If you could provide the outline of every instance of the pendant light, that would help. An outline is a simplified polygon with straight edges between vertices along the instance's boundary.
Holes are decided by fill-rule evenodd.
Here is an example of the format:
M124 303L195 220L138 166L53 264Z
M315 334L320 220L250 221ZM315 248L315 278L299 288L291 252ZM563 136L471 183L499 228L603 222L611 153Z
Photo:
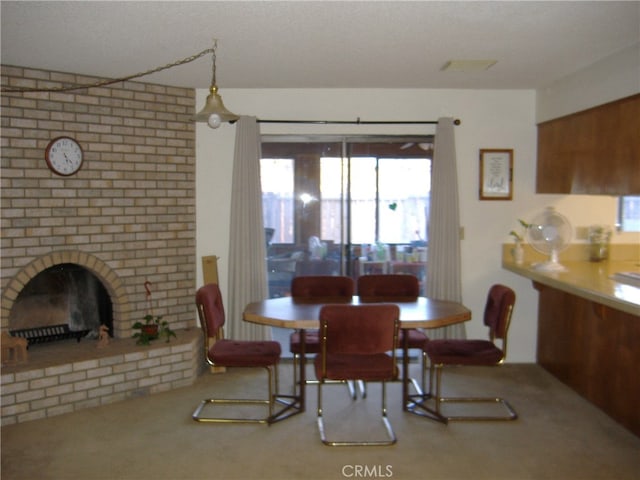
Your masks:
M212 128L218 128L224 122L235 123L239 118L239 116L229 111L224 105L222 99L218 93L218 88L216 84L216 55L217 41L214 41L212 56L212 79L211 84L204 108L195 115L195 122L206 122Z

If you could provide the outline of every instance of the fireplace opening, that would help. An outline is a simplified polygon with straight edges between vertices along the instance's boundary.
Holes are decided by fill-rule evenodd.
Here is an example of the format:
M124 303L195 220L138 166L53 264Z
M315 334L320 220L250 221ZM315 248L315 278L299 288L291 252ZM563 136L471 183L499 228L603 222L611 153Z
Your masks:
M87 269L79 265L71 263L63 263L47 268L32 278L18 295L9 315L9 330L12 335L26 338L29 344L42 343L71 338L98 338L100 325L105 325L109 330L109 335L113 337L113 315L111 299L105 287L97 277Z

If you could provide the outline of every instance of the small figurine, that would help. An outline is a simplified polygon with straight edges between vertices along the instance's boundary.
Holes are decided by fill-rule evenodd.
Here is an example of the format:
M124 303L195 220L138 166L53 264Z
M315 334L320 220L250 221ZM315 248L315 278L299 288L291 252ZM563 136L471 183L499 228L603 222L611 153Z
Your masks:
M98 340L96 347L99 348L103 348L109 345L110 341L109 332L109 328L105 325L100 325L99 329L99 333Z
M28 341L24 338L11 336L7 331L1 333L1 360L2 364L17 364L27 362L28 359L27 354Z

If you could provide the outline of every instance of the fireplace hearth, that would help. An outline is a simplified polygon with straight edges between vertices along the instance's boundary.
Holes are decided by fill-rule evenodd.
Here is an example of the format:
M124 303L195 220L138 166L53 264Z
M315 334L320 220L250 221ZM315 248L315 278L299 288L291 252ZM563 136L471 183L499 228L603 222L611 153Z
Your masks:
M2 366L1 384L2 426L41 419L99 406L192 385L204 368L201 329L177 330L177 337L169 343L159 342L149 346L139 346L130 338L112 340L106 348L97 348L97 340L84 340L79 343L73 340L61 341L39 345L29 350L28 362Z

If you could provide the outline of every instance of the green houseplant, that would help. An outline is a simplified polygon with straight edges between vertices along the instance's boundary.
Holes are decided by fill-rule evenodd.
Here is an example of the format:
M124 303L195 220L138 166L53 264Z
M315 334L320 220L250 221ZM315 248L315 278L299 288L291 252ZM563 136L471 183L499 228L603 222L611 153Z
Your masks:
M170 342L171 337L176 337L175 333L169 326L168 322L162 320L162 316L155 316L151 314L148 314L143 318L144 322L137 321L133 326L133 330L139 330L133 334L132 338L136 339L136 344L141 345L149 345L151 341L155 340L159 338L164 338L166 343Z
M522 234L520 234L514 230L512 230L508 233L515 239L513 240L517 243L515 244L520 243L524 241L524 235L526 231L530 226L530 224L521 219L518 219L519 224L523 227L524 231Z
M159 338L164 338L166 343L169 343L171 337L176 337L175 333L169 326L168 322L162 320L162 316L153 314L151 295L151 282L147 280L143 283L146 293L147 308L148 313L143 318L144 322L135 322L132 328L138 331L133 334L132 338L136 339L136 344L141 345L149 345L151 341L155 340Z
M524 251L523 247L524 237L526 231L530 226L530 224L521 219L517 219L519 223L524 230L522 234L519 233L512 229L509 233L514 239L515 245L511 252L513 257L516 264L522 264L524 260Z

